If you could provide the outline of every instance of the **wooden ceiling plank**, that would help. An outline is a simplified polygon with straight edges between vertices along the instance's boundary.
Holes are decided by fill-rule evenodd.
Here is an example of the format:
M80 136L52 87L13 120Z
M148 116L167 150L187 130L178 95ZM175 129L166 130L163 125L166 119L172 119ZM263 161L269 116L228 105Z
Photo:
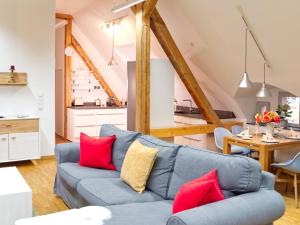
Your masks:
M103 76L92 61L86 52L73 35L72 37L72 45L73 47L76 51L87 66L89 70L93 72L94 77L98 80L100 84L103 88L109 97L114 98L115 104L118 106L122 105L121 104L120 100L118 98L105 80Z

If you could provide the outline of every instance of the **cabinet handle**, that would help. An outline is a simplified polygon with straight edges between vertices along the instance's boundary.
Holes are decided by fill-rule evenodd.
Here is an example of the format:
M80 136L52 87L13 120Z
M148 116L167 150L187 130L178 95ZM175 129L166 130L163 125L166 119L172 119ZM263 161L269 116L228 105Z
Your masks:
M10 139L15 140L16 140L16 137L13 137Z
M4 141L8 140L5 138L0 139L3 141Z

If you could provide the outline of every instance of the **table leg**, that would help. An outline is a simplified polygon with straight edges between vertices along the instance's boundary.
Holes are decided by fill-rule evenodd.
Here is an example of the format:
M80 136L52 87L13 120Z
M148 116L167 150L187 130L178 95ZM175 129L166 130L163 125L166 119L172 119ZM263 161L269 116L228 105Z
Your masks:
M226 136L224 139L223 149L223 153L226 154L231 154L231 144L228 143L228 140Z
M270 160L269 156L270 156L269 152L263 147L265 146L261 146L259 152L259 161L261 165L262 169L262 170L267 171L269 171L270 164Z

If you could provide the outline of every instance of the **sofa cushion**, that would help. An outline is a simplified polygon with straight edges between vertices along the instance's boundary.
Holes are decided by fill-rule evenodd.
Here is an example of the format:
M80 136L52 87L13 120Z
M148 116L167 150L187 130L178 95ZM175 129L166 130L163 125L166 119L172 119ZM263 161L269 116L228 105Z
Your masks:
M75 189L76 189L77 185L77 183L81 180L85 178L116 178L120 176L120 173L116 171L99 169L85 167L81 167L78 163L63 163L58 165L58 175L71 187Z
M181 185L198 177L203 175L214 168L216 168L218 172L219 183L222 190L224 190L238 194L241 193L245 193L259 190L260 186L261 172L260 164L256 161L248 157L227 155L205 150L192 148L186 146L179 149L176 159L176 161L169 188L168 195L168 199L173 199L178 191Z
M212 203L217 201L224 200L224 197L220 188L217 177L216 173L216 169L213 169L212 171L199 178L197 178L182 185L180 189L176 195L173 205L173 214L193 208Z
M105 221L105 225L166 225L169 217L171 216L172 206L172 201L168 201L164 200L164 201L151 202L143 203L135 203L123 205L117 205L105 207L110 210L112 214L112 219Z
M95 168L99 168L111 170L116 170L116 169L112 162L112 145L115 140L116 140L116 136L114 135L106 137L98 138L90 137L87 135L81 132L80 137L80 159L79 164L82 166L90 167Z
M140 133L129 131L122 130L112 125L105 124L101 126L100 135L101 137L105 137L115 135L116 137L117 138L112 147L113 152L112 155L112 161L115 166L116 166L117 170L117 171L121 171L122 165L126 154L129 147L132 143L140 134Z
M142 193L145 189L145 187L155 161L158 150L157 149L149 147L142 145L137 139L129 148L125 157L120 176L122 180L130 186L136 191Z
M112 205L124 204L138 202L148 202L164 200L160 196L150 191L145 191L141 194L136 192L129 186L118 178L110 178L108 179L84 179L79 182L77 186L77 190L80 195L91 205L103 206Z
M167 193L170 180L171 176L174 166L177 153L180 146L179 145L171 144L167 142L160 140L151 136L140 136L138 139L142 144L149 147L158 149L159 151L157 154L156 160L147 183L146 188L154 192L159 195L165 199L167 198Z

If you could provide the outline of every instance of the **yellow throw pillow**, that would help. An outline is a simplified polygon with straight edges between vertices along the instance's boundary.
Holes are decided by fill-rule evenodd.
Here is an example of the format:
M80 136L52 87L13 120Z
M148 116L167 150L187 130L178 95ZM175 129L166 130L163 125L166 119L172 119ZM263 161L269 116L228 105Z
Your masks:
M128 150L123 163L120 176L123 181L133 188L136 192L142 193L145 189L146 183L150 174L155 161L158 150L155 148L151 148L143 145L137 140L131 144Z

